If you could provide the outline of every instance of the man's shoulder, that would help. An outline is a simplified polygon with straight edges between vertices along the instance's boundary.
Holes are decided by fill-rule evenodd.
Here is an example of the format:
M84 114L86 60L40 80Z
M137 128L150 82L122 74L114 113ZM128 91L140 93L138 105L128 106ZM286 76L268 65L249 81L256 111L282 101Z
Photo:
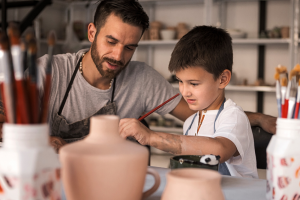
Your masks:
M130 61L130 62L127 67L123 70L123 75L127 77L128 76L132 76L149 79L154 79L158 77L159 76L161 76L155 69L143 62L137 61Z

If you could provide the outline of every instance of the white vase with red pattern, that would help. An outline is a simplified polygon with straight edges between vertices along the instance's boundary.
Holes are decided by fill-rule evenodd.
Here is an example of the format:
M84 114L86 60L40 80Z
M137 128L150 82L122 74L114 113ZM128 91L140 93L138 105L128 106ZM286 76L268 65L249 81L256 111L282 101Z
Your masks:
M3 126L3 143L0 149L0 199L19 200L61 200L61 195L60 165L58 157L53 148L49 144L49 128L48 124L27 125L5 124Z
M299 149L300 141L300 120L296 119L291 119L277 118L276 135L272 136L272 138L267 148L267 192L266 196L268 200L293 200L300 199L300 147Z

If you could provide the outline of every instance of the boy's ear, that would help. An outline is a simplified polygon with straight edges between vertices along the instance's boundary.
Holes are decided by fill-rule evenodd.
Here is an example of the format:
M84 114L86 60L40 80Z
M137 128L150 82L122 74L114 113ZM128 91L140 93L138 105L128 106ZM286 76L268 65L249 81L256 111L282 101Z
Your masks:
M88 28L88 38L90 42L93 42L95 39L96 34L97 30L94 24L93 23L89 23Z
M231 72L227 69L225 69L222 73L219 78L220 83L219 87L220 89L224 89L229 83L231 79Z

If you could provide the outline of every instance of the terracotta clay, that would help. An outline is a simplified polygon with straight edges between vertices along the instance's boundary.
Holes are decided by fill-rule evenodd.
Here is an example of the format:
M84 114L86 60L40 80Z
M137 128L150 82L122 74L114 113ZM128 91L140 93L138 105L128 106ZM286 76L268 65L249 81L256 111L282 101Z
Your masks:
M164 191L161 200L180 200L184 199L193 200L225 200L221 188L221 175L217 172L212 170L206 169L184 168L182 169L177 169L170 171L167 175L167 183Z
M90 132L86 139L63 146L60 150L60 158L62 166L62 179L67 199L76 200L81 200L85 199L92 200L106 200L110 199L117 200L139 200L152 194L158 187L160 182L158 173L154 170L148 169L148 173L154 175L156 184L148 191L142 194L145 181L145 177L147 172L148 154L148 150L144 147L138 144L122 139L119 135L119 117L112 115L99 115L91 118Z

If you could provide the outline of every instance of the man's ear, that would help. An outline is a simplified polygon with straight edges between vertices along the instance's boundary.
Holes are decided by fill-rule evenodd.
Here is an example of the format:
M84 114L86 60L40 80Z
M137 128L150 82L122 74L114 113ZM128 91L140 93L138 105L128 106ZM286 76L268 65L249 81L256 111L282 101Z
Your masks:
M89 23L88 28L88 38L91 43L95 40L95 38L97 30L94 24L93 23Z
M231 79L231 72L227 69L225 69L222 73L219 78L220 83L219 87L220 89L224 89L229 83Z

